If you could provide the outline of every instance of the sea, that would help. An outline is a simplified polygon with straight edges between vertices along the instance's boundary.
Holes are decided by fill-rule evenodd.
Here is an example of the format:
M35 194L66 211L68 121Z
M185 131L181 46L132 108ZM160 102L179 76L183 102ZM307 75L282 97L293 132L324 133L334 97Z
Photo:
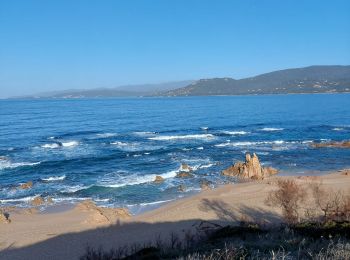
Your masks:
M70 203L91 199L101 206L114 207L127 207L134 215L154 207L199 192L201 182L208 181L212 187L231 182L235 183L234 179L221 175L221 171L237 161L244 160L246 153L256 153L264 166L271 166L280 170L281 174L304 175L313 172L325 172L350 167L350 149L328 148L312 148L311 142L341 141L350 139L350 94L305 94L299 95L219 96L197 97L170 97L67 99L0 100L0 206L28 207L30 200L39 195L52 197L55 204ZM184 162L194 169L191 178L176 178ZM33 181L33 188L21 190L18 185ZM165 179L162 183L153 183L157 174ZM181 184L185 191L178 190Z

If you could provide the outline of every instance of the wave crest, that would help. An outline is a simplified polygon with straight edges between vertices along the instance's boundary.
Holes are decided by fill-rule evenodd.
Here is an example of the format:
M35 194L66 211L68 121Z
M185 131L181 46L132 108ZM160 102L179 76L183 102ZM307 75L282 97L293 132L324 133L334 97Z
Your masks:
M183 135L165 136L159 136L147 138L150 140L165 141L166 141L186 139L213 139L214 137L214 135L210 134L194 134L192 135Z

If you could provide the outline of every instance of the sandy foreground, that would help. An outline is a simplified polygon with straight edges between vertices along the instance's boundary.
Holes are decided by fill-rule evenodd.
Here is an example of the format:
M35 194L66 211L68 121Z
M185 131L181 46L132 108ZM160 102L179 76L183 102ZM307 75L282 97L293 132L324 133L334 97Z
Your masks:
M13 209L9 211L11 224L0 223L0 259L78 259L85 251L88 245L97 248L101 246L106 250L136 243L146 243L160 238L164 241L169 241L171 232L183 237L188 232L194 233L199 229L212 228L217 224L222 225L243 220L251 220L267 224L278 224L281 220L281 213L279 209L266 206L265 201L270 191L276 188L276 181L280 178L294 178L298 182L307 186L312 182L321 182L325 187L350 193L350 170L344 170L320 176L284 177L275 176L261 181L224 185L212 190L207 190L193 196L172 202L152 211L128 218L122 218L117 221L109 219L93 208L78 206L63 210L57 210L53 212L39 213L26 210Z

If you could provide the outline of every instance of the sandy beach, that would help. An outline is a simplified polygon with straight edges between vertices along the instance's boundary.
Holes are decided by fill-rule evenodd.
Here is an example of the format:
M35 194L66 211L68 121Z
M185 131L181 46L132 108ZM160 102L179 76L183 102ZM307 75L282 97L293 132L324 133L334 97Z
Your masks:
M119 214L119 218L111 217L111 212L101 210L88 202L72 206L64 206L53 208L43 212L11 208L7 210L10 214L11 224L0 223L0 259L76 259L83 255L88 245L97 248L101 246L105 249L113 248L136 243L147 243L160 237L164 241L168 240L172 232L182 236L187 232L195 232L199 227L212 228L217 224L222 225L236 223L242 220L250 220L268 225L278 225L282 219L280 209L267 206L265 202L270 191L276 188L276 181L281 178L291 178L306 186L315 181L333 190L342 190L350 193L350 173L347 169L318 176L313 175L297 176L275 176L259 181L223 185L215 189L203 191L193 196L171 202L161 207L136 216L129 217L125 214Z

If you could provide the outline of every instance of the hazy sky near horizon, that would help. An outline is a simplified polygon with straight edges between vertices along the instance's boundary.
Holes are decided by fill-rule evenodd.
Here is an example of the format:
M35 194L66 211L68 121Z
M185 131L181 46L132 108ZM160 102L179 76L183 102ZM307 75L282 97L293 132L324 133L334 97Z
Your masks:
M112 87L129 84L151 83L214 77L229 77L240 78L280 69L316 65L350 65L350 0L324 0L254 0L172 0L115 0L94 1L86 0L54 0L50 1L18 0L0 1L0 97L4 97L57 90L80 88Z

